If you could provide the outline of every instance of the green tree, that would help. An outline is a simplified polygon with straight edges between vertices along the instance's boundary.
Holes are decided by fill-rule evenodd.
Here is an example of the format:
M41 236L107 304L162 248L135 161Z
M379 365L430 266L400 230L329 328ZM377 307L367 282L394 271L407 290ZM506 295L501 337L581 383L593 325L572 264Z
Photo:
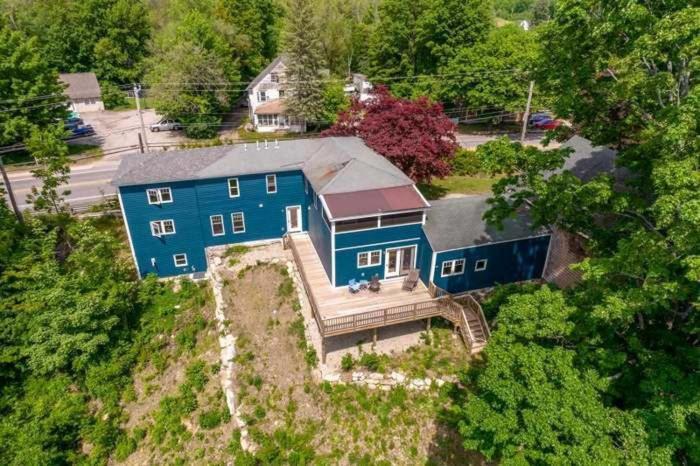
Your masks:
M459 103L470 108L487 108L491 110L522 111L526 103L529 82L528 69L534 65L539 55L537 37L531 32L525 31L513 24L492 30L484 41L470 47L461 48L454 58L441 70L441 74L460 77L453 79L448 79L440 82L435 93L442 101ZM538 108L539 104L536 98L533 102L533 108ZM483 70L488 70L488 74L484 74Z
M233 52L225 36L219 33L215 26L203 13L192 11L179 22L172 25L158 36L153 56L149 61L149 71L146 76L158 112L172 118L178 119L185 127L186 134L191 137L205 138L215 136L221 123L221 115L227 110L233 98L237 93L229 83L241 81L237 62L231 60Z
M287 57L287 67L286 76L290 89L290 93L286 100L289 115L301 119L305 127L307 123L316 124L323 119L323 84L321 74L322 62L320 38L320 29L315 11L315 3L311 0L289 0L287 4L287 19L283 36L285 52Z
M533 221L538 225L552 225L587 236L588 258L577 267L583 272L583 281L565 295L574 327L564 347L576 351L575 368L607 383L598 387L601 402L609 410L620 410L624 432L607 431L623 456L614 457L613 462L641 464L692 464L700 461L697 387L700 382L697 336L700 289L700 133L700 87L689 77L700 53L700 10L680 3L650 4L635 3L625 10L603 1L566 0L558 2L555 18L543 25L541 72L559 115L571 115L574 126L597 143L612 144L618 149L617 172L582 180L567 172L550 173L561 166L565 155L558 151L540 151L501 140L483 146L478 153L489 172L505 175L495 186L493 204L486 217L497 223L527 201L532 204ZM630 456L629 431L644 444L634 448L643 456ZM477 396L492 409L499 411L499 401L485 396ZM466 442L481 441L473 431L464 430ZM497 351L506 344L496 338L490 351ZM524 345L542 345L535 337ZM523 406L515 410L524 417L528 412ZM507 456L504 447L493 454ZM503 308L497 318L500 332Z
M323 97L323 106L322 121L330 125L336 122L339 113L340 113L350 108L350 99L345 94L343 84L339 81L333 81L328 83L324 86Z
M58 82L58 74L46 64L36 39L27 37L23 34L4 28L0 30L0 103L0 146L8 145L22 141L36 128L43 128L66 116L65 98L62 85Z
M43 130L34 129L26 142L27 149L38 164L31 172L41 183L41 187L32 186L31 193L27 197L28 201L33 205L35 210L59 213L65 210L64 196L70 194L70 190L61 190L61 186L66 184L70 177L70 170L67 146L63 139L67 134L62 124L60 123Z

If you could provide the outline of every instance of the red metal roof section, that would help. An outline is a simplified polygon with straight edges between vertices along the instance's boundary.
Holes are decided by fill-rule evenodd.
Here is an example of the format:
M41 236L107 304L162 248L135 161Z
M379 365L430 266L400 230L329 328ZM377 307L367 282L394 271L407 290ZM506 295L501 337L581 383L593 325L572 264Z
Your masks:
M359 216L426 208L428 206L412 185L389 188L323 195L331 215L334 219Z

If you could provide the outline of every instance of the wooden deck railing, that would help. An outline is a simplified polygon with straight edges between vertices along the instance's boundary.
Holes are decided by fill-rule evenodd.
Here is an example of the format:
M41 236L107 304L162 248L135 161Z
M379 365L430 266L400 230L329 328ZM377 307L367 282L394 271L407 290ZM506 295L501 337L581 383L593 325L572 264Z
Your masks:
M300 274L303 287L307 296L308 297L314 318L317 324L322 337L325 337L325 328L323 320L321 319L319 309L309 285L309 281L304 270L300 255L293 240L289 234L285 234L282 239L283 243L283 247L291 249L297 267L296 267Z

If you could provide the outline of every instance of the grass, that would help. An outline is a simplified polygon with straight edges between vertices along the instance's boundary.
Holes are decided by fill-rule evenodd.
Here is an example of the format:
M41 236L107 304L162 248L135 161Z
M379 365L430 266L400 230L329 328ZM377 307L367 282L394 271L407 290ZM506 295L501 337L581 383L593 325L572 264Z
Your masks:
M127 104L118 106L108 109L110 111L120 111L135 110L137 107L135 98L131 97L127 97ZM141 98L141 109L148 109L153 107L149 105L149 100L145 98Z
M467 195L482 194L487 194L491 192L491 188L497 179L483 175L464 176L457 175L439 179L435 179L429 184L419 184L418 187L422 194L429 200L439 199L449 194L463 194Z
M102 156L102 150L98 145L84 144L68 144L68 153L69 157L75 157L82 156L80 157L93 156L98 157ZM13 165L22 164L30 164L34 162L33 158L26 150L21 150L2 155L3 163L9 167Z

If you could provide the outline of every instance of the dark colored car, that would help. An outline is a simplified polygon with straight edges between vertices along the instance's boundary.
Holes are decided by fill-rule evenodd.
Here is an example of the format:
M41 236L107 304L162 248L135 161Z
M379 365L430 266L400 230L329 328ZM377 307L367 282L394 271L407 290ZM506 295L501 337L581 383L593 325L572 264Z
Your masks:
M547 113L543 112L539 112L531 115L529 119L529 123L530 125L534 125L537 123L543 122L548 120L552 120L552 117Z
M71 129L71 133L70 137L77 137L88 136L94 134L95 132L92 126L90 125L79 125Z
M548 119L550 120L545 120L538 122L533 125L535 128L547 130L553 130L557 128L563 124L564 123L560 120L554 120Z

